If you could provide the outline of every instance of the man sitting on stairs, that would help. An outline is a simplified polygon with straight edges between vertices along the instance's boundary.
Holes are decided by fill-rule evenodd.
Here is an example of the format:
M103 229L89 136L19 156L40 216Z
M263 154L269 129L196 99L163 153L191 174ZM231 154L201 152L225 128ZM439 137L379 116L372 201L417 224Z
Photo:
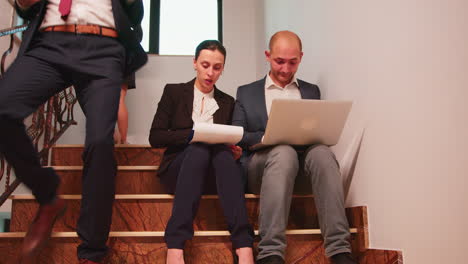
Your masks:
M237 93L237 99L233 116L233 125L244 126L244 135L240 145L244 151L241 162L247 174L249 191L260 195L259 231L260 239L257 258L258 264L280 264L285 263L284 259L286 246L286 230L292 195L295 187L305 187L314 194L321 230L323 235L326 255L331 258L332 264L355 264L356 262L351 255L350 236L349 227L345 213L343 189L339 167L334 155L326 145L313 145L302 150L298 150L289 145L279 145L253 152L248 149L261 141L265 131L272 100L276 98L315 99L320 99L320 92L318 86L296 79L295 75L303 56L301 39L294 33L289 31L280 31L273 35L269 44L269 51L265 51L266 58L270 65L270 72L264 79L239 87Z

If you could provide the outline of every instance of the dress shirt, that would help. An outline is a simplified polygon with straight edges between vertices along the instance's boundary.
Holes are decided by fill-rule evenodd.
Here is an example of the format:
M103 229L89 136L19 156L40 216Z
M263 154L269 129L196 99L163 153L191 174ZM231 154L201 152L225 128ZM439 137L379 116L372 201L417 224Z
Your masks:
M292 81L283 88L275 84L271 78L269 73L266 78L265 85L265 101L268 115L270 114L271 106L273 99L301 99L301 96L297 80L295 76L293 77Z
M98 25L110 28L115 28L115 24L112 9L112 4L111 0L73 0L70 13L66 19L62 18L59 9L60 0L48 0L46 13L40 27L41 29L49 26L69 24L85 25L90 24Z
M219 108L218 104L214 98L214 89L208 93L202 93L194 84L194 95L193 106L192 119L194 123L200 122L207 123L213 123L213 115Z

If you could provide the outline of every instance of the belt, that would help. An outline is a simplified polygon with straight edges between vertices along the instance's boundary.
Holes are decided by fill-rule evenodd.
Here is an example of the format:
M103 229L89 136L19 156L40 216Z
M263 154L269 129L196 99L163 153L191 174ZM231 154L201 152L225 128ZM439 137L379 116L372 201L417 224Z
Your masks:
M111 28L101 26L97 25L81 25L71 24L69 25L62 25L50 26L42 29L42 31L47 32L69 32L79 34L89 34L98 35L115 38L118 36L117 31Z

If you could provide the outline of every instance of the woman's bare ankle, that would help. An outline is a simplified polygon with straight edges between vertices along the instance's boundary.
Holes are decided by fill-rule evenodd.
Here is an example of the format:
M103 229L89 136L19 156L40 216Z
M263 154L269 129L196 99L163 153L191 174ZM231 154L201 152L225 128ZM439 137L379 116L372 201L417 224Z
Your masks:
M181 249L176 249L172 248L167 250L166 263L167 264L182 264L186 263L184 261L183 250Z
M241 247L243 248L238 248L235 250L237 255L239 259L239 264L254 264L254 262L253 251L251 247Z

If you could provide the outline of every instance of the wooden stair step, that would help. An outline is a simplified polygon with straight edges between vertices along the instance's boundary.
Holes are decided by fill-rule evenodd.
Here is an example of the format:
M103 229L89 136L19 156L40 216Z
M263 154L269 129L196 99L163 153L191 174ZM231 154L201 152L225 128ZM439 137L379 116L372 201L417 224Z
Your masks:
M115 145L115 155L118 165L127 166L138 166L151 165L155 166L159 165L163 154L165 150L161 148L159 149L152 148L148 145L138 145L127 144L123 145ZM82 166L83 164L82 159L83 145L54 145L51 150L51 166Z
M156 173L165 149L154 149L147 145L116 145L115 152L118 168L116 196L110 237L108 243L110 250L109 256L104 263L165 263L166 247L163 237L165 227L170 217L174 196L165 194ZM80 241L74 231L80 210L82 162L83 145L57 145L52 148L51 157L51 164L63 180L59 192L67 201L68 209L64 216L56 223L49 245L40 254L35 263L77 263L76 248ZM199 213L194 222L195 234L193 240L188 242L185 250L187 264L232 263L232 255L230 239L217 195L204 195L200 203ZM293 196L287 234L288 245L285 263L304 264L330 264L324 253L313 196ZM350 224L351 240L353 251L360 264L403 264L402 253L398 251L369 249L367 210L365 206L346 208L346 213ZM38 207L31 194L12 196L13 206L10 233L0 233L0 264L17 263L23 237ZM249 219L255 229L258 229L258 216L259 196L246 193L246 203ZM258 242L257 235L254 249Z
M116 194L162 194L167 193L156 174L156 172L159 166L117 166L116 186L115 188ZM82 184L82 174L83 166L51 166L61 178L61 184L58 191L59 194L81 194Z
M164 231L172 211L173 199L172 195L160 195L117 195L114 204L111 231ZM223 212L219 202L217 195L204 195L201 200L197 216L194 222L194 230L227 230ZM312 194L302 196L294 196L288 225L288 229L311 229L318 228L318 221ZM31 195L18 195L10 197L13 201L13 207L10 225L10 230L15 232L26 231L29 225L33 219L38 207L38 205ZM67 200L67 210L64 216L58 220L54 227L54 231L75 231L76 224L79 214L81 202L81 195L62 195L63 198ZM259 196L251 194L245 194L248 217L254 228L258 228L258 214ZM365 207L357 207L348 209L351 227L358 227L363 226L362 219L355 217L364 214Z
M108 237L164 237L164 231L111 231ZM221 230L215 230L211 231L194 231L194 237L219 237L230 236L229 231ZM288 229L286 232L287 235L321 235L321 229ZM78 237L77 232L53 232L50 237L61 238L69 238ZM23 238L27 232L7 232L5 233L0 233L0 238ZM353 234L359 233L357 228L350 228L350 233ZM255 235L258 236L259 230L254 230Z
M164 231L171 214L173 195L116 195L111 231ZM217 195L204 195L200 202L199 212L194 221L194 231L228 230L219 204ZM312 195L306 196L294 196L288 223L288 229L318 229L318 222ZM37 210L38 206L32 195L17 195L11 197L13 201L13 209L10 230L14 232L26 232ZM369 247L367 216L367 210L365 206L346 208L347 217L351 228L356 228L358 248L363 250ZM54 232L69 231L74 231L79 214L81 195L63 195L62 197L67 200L68 209L63 217L58 220L54 227ZM246 194L246 203L249 221L253 225L254 229L258 229L258 195Z
M111 252L104 263L147 263L164 264L167 249L163 239L163 233L113 232L110 236L108 243ZM233 264L229 235L225 232L211 231L213 232L196 232L192 241L188 241L184 251L186 264ZM322 239L318 230L303 230L301 234L297 233L287 235L286 263L299 263L330 264L324 252ZM72 264L76 263L76 250L79 240L73 232L54 233L50 243L40 254L37 258L37 264L54 263ZM360 264L402 264L401 252L395 251L374 250L370 249L362 251L356 250L356 240L354 235L352 241L353 250ZM17 263L24 233L5 233L0 235L0 254L2 258L2 263L9 264ZM258 239L257 237L254 248L257 246Z

